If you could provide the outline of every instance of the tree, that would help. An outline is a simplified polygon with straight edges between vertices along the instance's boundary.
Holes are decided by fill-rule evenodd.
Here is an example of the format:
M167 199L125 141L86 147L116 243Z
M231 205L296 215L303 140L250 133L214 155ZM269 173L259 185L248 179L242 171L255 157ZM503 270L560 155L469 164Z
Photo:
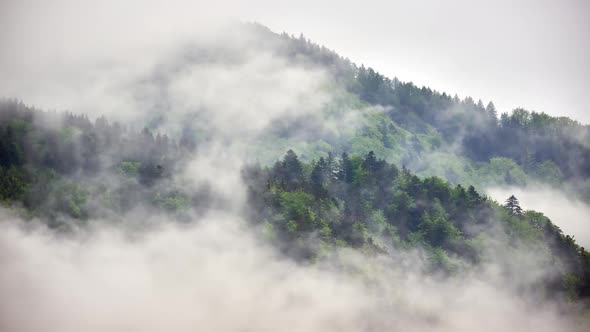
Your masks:
M505 208L513 215L520 217L522 217L523 213L522 208L520 207L518 199L513 195L511 195L506 201L504 205Z
M285 156L282 162L282 167L284 171L284 180L285 186L287 190L293 190L300 187L303 183L303 175L301 162L299 161L298 157L294 151L290 149Z
M347 153L345 151L342 155L340 164L340 168L338 174L338 178L343 181L347 183L351 183L353 182L354 174L354 166Z
M327 180L327 165L322 156L319 161L315 164L312 170L310 177L310 184L312 193L315 197L320 199L324 198L328 196L328 192L324 185Z
M498 122L498 114L494 104L490 101L486 107L485 109L487 113L492 125L495 127L497 126Z
M377 169L378 165L378 162L376 157L373 151L370 151L366 156L363 162L363 168L369 172L371 173L375 173Z
M478 110L483 110L485 109L483 103L481 99L479 99L477 105Z
M467 193L472 206L476 206L477 205L482 201L482 197L480 196L472 185L471 184L468 188Z
M336 174L336 166L337 166L333 155L332 152L329 152L326 161L327 180L330 182L335 178Z

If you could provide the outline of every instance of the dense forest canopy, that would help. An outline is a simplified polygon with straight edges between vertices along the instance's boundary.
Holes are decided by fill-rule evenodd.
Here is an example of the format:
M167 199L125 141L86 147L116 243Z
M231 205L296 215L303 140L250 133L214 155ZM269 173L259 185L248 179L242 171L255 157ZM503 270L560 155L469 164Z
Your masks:
M382 269L401 271L415 264L420 281L461 280L492 270L511 295L545 303L558 303L559 311L585 311L590 300L590 253L540 211L524 209L515 194L498 203L483 193L487 187L495 185L524 186L541 182L563 190L574 198L590 203L590 127L565 117L556 117L520 108L499 115L493 103L450 95L378 74L300 36L279 35L258 24L239 26L248 32L247 49L232 44L219 47L187 46L128 89L157 94L158 101L130 122L106 116L41 110L14 99L0 99L0 200L4 209L27 225L40 224L65 237L78 234L94 227L160 218L181 226L203 224L211 213L234 213L276 255L298 266L339 268L343 275L353 274L375 289ZM193 93L215 100L183 98L181 103L171 101L175 75L190 75L186 88ZM234 86L233 72L273 78L244 93ZM290 79L311 85L287 84L288 92L295 91L296 97L272 87ZM220 81L201 79L220 68L224 68ZM363 268L346 263L350 257L361 257ZM223 100L211 92L220 83ZM267 117L260 115L275 108L285 108ZM393 308L397 303L389 298L382 301ZM365 330L380 330L373 325L367 324ZM416 320L434 324L429 317Z
M283 39L287 41L288 54L295 58L300 57L302 53L309 59L332 71L337 80L346 86L347 90L356 95L362 100L370 104L386 106L388 119L415 134L429 134L429 128L433 128L444 140L444 144L439 141L434 144L433 150L450 146L459 146L457 154L463 156L476 163L488 162L495 158L507 158L517 163L524 173L535 179L552 183L558 183L564 180L581 191L588 200L587 180L590 175L590 126L581 124L566 117L554 117L547 114L518 108L509 113L499 114L491 100L486 106L481 100L477 101L470 97L461 98L424 87L417 87L411 82L402 82L396 78L390 79L378 73L374 69L356 65L332 51L313 43L302 36L295 38L282 34ZM383 136L383 145L387 148L391 126L381 124L380 131ZM418 156L409 154L403 163L411 164L420 159L420 151L416 151ZM506 174L506 183L510 184L519 180L511 178L512 174ZM415 168L422 167L418 161ZM422 145L415 150L425 149ZM386 152L383 157L388 157Z
M461 266L480 262L487 231L500 228L509 241L522 242L551 252L549 257L562 266L560 274L553 279L543 281L548 287L573 298L590 296L590 253L578 246L570 235L566 235L546 217L536 211L522 211L516 197L511 196L503 206L477 192L473 186L453 185L438 177L419 178L404 166L400 168L380 158L372 151L365 155L348 155L345 151L339 158L331 154L308 163L302 162L293 150L289 150L282 159L270 166L250 165L243 169L242 175L248 189L247 215L251 223L263 225L265 235L288 255L299 260L316 260L329 254L333 247L350 246L371 255L384 254L400 248L423 247L432 255L432 269L454 274ZM121 214L139 207L171 215L181 221L188 221L190 214L215 206L216 197L205 185L193 191L187 190L175 175L187 161L186 157L199 145L183 137L178 141L145 129L140 132L129 130L102 117L91 122L86 116L38 111L18 102L6 101L2 104L0 160L0 196L7 205L22 207L24 216L42 218L54 227L66 230L87 220Z

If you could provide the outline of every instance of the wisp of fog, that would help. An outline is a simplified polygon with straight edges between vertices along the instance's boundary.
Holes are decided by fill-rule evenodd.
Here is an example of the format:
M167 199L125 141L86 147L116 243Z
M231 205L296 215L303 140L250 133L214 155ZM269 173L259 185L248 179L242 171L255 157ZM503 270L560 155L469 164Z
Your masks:
M209 136L174 177L190 191L206 182L220 202L201 215L192 215L189 222L182 224L140 209L118 216L117 220L97 219L71 232L61 233L49 229L40 222L21 220L8 211L2 211L0 226L0 330L13 332L38 331L309 331L582 331L584 326L562 313L558 304L541 301L528 288L553 273L542 252L529 252L528 248L506 249L501 244L503 239L491 231L485 243L487 261L478 266L460 266L462 272L449 276L425 273L428 257L420 250L396 249L390 257L365 257L349 249L339 249L321 261L303 265L280 254L259 236L259 230L249 225L243 215L247 192L240 175L244 164L251 159L249 147L273 121L320 114L323 107L340 93L323 70L304 63L295 63L278 55L272 42L228 24L203 25L193 34L158 31L163 45L156 45L143 35L138 46L115 42L113 51L90 47L79 50L60 49L20 76L14 71L0 81L2 89L31 102L96 117L106 115L134 128L151 121L159 131L177 135L188 122ZM354 126L354 120L344 118L325 125L333 129ZM100 40L100 46L113 45L110 41ZM536 207L523 197L524 206ZM70 47L83 47L87 41Z
M541 211L548 217L567 234L572 234L581 245L586 247L590 247L590 230L587 226L590 214L590 206L570 195L566 192L541 185L535 185L526 187L494 187L487 190L489 195L500 202L502 202L512 194L519 198L522 206L526 209Z

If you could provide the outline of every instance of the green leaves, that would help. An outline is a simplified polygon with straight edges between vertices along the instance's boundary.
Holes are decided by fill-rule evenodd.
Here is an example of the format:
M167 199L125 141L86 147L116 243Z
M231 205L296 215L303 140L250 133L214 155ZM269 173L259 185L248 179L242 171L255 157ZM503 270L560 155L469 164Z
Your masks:
M135 178L139 175L139 171L141 164L142 163L131 161L122 161L118 168L120 174L126 177L131 178Z
M16 167L14 165L5 170L0 165L0 199L7 201L19 201L24 199L27 192L30 187L31 177L28 171L21 167Z

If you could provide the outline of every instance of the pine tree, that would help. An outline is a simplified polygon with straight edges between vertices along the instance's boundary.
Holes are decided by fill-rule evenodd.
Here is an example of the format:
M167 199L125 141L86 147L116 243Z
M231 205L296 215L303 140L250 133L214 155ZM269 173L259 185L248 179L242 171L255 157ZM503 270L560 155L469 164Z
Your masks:
M363 165L364 169L370 172L375 172L377 169L378 164L377 159L373 151L370 151L366 156L364 160Z
M490 120L494 127L496 127L498 123L498 114L494 104L490 101L486 107L486 111Z
M477 106L478 110L484 111L485 109L485 108L481 99L479 99L477 103Z
M294 151L290 149L285 156L282 162L282 167L284 171L284 183L287 190L293 190L298 187L302 185L303 181L302 165Z
M511 195L506 201L504 205L505 208L513 215L521 217L523 214L522 208L520 207L518 199L513 195Z
M349 158L347 153L345 151L342 155L340 165L340 169L338 175L339 180L343 180L347 183L352 183L354 175L354 166L352 162Z
M326 181L327 166L325 161L322 157L314 166L311 173L310 178L310 185L312 194L317 198L322 199L328 197L328 192L324 185Z

